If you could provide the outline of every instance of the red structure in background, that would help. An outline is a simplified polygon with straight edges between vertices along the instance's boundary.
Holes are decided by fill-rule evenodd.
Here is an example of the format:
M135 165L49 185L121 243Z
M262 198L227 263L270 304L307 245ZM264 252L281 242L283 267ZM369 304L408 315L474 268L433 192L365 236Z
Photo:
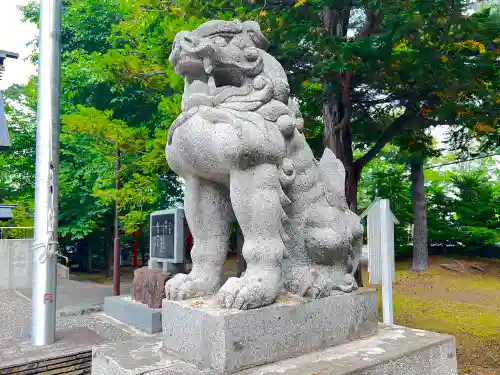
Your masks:
M191 232L192 231L188 231L187 236L187 247L189 251L190 252L191 252L193 245L193 238Z
M139 267L138 260L138 249L139 247L138 242L137 235L142 235L145 233L141 230L133 232L133 268L137 268Z

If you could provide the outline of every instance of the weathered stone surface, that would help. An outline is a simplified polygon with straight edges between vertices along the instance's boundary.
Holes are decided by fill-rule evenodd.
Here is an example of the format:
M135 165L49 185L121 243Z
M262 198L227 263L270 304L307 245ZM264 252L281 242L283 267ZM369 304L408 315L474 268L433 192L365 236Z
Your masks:
M377 313L377 296L374 290L361 289L350 294L339 293L323 299L305 299L289 294L280 296L275 304L258 309L248 310L227 309L219 307L213 300L207 299L188 300L179 302L165 300L163 307L163 335L166 348L188 362L196 364L201 368L210 368L221 374L228 374L242 369L283 359L375 334L378 326Z
M33 240L0 240L0 289L18 289L31 288L33 275L32 270L33 266L32 253Z
M165 284L167 280L167 275L160 269L151 269L144 267L139 269L135 270L132 286L132 299L142 303L149 307L154 309L161 308L163 299L165 298Z
M153 309L139 302L132 300L130 296L114 296L110 297L106 297L104 303L104 312L108 315L125 323L136 327L150 333L160 332L162 329L162 314L161 309Z
M377 335L293 358L235 373L239 375L309 375L313 374L324 375L457 375L457 367L454 337L401 327L380 327ZM137 375L141 374L168 375L219 375L215 370L202 369L180 360L164 349L162 341L153 338L124 342L117 345L105 345L93 348L92 375Z
M353 276L358 267L361 250L363 230L358 216L348 209L344 191L345 172L342 164L329 149L325 150L321 162L317 162L301 131L304 124L298 105L291 98L286 73L278 61L265 51L269 44L255 21L208 21L193 31L177 33L170 59L176 72L186 78L180 116L170 125L166 150L169 166L186 181L184 209L194 240L191 252L194 267L189 274L178 274L166 283L166 299L179 300L218 293L217 300L223 308L252 309L273 303L283 287L291 293L316 298L328 297L334 291L350 292L358 288ZM231 223L235 216L244 234L243 252L247 266L241 277L230 279L220 288L220 277L228 245Z
M85 315L95 313L103 310L103 304L91 304L87 305L67 306L57 311L57 316L65 317L69 317Z

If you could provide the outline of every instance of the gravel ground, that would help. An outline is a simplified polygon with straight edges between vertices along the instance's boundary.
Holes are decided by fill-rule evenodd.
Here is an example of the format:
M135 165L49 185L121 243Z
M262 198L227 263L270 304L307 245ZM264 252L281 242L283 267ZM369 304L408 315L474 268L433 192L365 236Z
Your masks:
M4 290L0 292L0 339L11 337L21 336L25 334L30 325L31 315L31 301L27 299L13 290Z
M28 335L31 329L31 290L0 290L0 339ZM69 280L60 280L58 282L56 301L58 311L73 306L81 307L99 305L103 303L105 296L112 296L112 286ZM73 316L56 316L57 329L80 327L87 327L108 338L121 340L129 337L133 331L125 326L120 326L118 322L113 322L100 313L94 313L89 315ZM130 290L130 285L122 285L121 294L128 294Z

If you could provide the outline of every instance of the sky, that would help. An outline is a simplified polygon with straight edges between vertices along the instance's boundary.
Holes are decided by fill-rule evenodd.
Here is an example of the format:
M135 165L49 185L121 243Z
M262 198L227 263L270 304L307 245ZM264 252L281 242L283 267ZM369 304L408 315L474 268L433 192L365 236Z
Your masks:
M24 61L30 54L32 47L26 46L26 44L33 40L38 33L36 25L22 22L22 14L17 7L21 5L26 5L30 0L0 0L0 23L1 27L0 34L0 50L6 50L12 52L16 52L20 55L18 60L10 59L6 59L4 64L6 69L0 82L0 90L3 90L14 83L23 84L27 83L30 76L36 74L36 66L28 62Z

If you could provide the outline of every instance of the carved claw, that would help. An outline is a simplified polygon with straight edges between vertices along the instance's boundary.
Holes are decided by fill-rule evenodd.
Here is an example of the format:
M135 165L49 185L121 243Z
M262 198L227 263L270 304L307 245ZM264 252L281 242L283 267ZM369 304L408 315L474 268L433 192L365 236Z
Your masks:
M171 300L182 300L214 294L220 284L220 278L212 278L204 275L189 273L191 274L177 274L165 284L165 289L166 299Z
M352 274L346 274L344 277L344 281L335 286L334 290L339 290L346 293L349 293L353 291L358 289L358 286L355 279Z
M243 310L256 308L272 304L276 299L280 289L279 278L266 276L250 276L247 274L239 278L230 278L219 291L217 295L218 303L223 307L241 309Z
M293 266L286 270L286 280L284 285L286 290L301 297L305 296L316 299L326 297L330 295L335 291L341 291L347 293L357 289L357 285L351 274L345 274L343 277L339 275L339 277L331 276L339 273L334 271L331 267L325 266L318 267L313 265L307 265L303 266Z

